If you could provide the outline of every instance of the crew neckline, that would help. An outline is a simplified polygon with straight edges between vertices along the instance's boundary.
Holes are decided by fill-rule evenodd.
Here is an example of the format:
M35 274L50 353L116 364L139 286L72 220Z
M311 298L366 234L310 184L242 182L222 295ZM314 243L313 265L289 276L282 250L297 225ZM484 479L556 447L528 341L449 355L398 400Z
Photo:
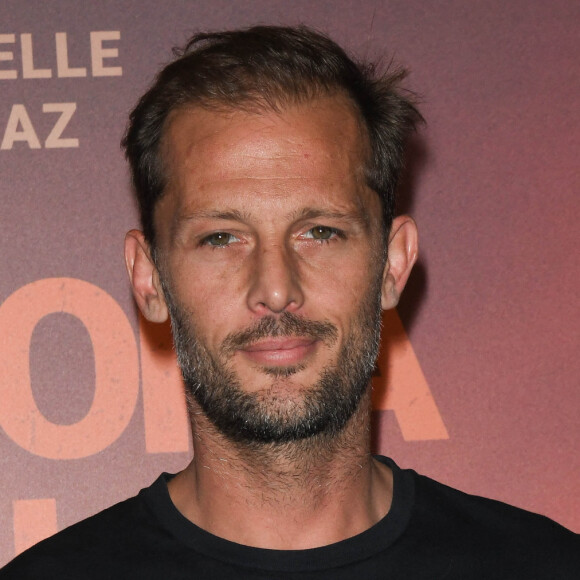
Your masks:
M141 496L153 513L158 521L175 539L189 548L211 558L239 566L270 571L289 572L301 572L335 568L366 559L387 548L404 532L410 519L414 497L414 480L410 471L402 470L390 458L379 456L375 458L390 467L393 473L393 496L390 510L380 521L364 532L336 543L321 547L299 550L274 550L241 545L214 535L204 530L183 516L172 502L167 486L172 475L164 473L148 488L141 492Z

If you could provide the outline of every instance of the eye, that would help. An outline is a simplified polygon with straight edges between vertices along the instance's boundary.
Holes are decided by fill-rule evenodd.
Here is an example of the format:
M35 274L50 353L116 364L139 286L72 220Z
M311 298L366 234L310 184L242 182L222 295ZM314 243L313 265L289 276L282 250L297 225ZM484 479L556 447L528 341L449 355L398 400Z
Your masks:
M238 239L231 234L224 232L216 232L207 236L202 240L201 245L205 245L213 247L225 247Z
M339 234L338 230L334 228L326 226L315 226L306 232L304 237L320 241L328 241Z

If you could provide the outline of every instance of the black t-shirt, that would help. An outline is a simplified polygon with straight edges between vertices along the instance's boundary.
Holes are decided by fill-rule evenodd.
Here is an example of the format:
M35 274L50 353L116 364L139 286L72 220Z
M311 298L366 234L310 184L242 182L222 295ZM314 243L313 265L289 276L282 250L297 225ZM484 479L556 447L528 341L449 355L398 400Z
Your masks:
M580 537L546 518L499 502L465 494L408 470L401 470L388 458L378 458L393 469L394 480L393 499L390 511L381 521L363 533L332 545L313 549L292 551L267 550L239 545L217 537L201 529L182 516L171 501L167 487L168 475L164 474L150 487L143 490L135 497L118 504L43 541L18 557L0 571L0 580L55 579L207 579L370 580L374 579L397 580L514 579L577 580L580 576Z

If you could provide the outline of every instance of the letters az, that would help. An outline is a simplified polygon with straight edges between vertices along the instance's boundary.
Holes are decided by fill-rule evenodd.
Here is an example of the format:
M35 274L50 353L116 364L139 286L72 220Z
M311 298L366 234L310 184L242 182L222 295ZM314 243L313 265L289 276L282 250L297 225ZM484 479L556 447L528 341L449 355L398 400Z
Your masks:
M30 149L41 149L42 145L26 108L24 104L13 104L6 124L2 141L0 145L0 150L11 150L16 142L26 142ZM42 108L42 113L59 113L53 125L44 142L44 148L76 148L80 145L78 138L63 138L62 135L73 116L77 107L76 103L43 103Z

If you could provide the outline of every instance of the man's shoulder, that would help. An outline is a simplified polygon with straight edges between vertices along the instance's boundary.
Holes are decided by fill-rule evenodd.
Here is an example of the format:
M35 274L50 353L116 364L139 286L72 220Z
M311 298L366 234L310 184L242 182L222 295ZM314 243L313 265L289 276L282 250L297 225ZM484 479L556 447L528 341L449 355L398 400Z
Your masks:
M0 571L0 580L36 578L75 578L86 577L86 571L94 569L95 577L99 577L98 572L119 559L122 554L124 559L133 551L150 524L147 505L142 497L144 489L140 494L116 504L88 518L66 528L54 535L40 542L18 556Z
M490 558L497 563L498 569L529 570L537 574L529 577L571 578L580 572L580 536L545 516L492 499L466 493L438 482L428 477L415 474L415 501L409 529L419 537L427 534L433 537L434 546L441 550L448 550L453 546L460 547L464 555L475 565L479 562L484 566Z
M576 535L549 518L540 514L505 503L501 501L468 493L439 482L421 474L415 474L416 498L417 509L428 511L436 518L444 517L462 521L467 525L491 532L497 532L511 534L517 531L521 534L553 534Z

